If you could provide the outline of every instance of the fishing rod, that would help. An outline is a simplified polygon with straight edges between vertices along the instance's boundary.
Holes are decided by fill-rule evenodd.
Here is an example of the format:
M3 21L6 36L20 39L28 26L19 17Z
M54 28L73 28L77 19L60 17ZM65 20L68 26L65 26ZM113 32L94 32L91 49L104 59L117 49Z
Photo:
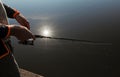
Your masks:
M80 42L88 44L92 44L101 45L112 45L112 43L99 42L86 40L75 39L69 38L63 38L59 37L61 38L57 37L51 37L39 35L34 35L36 39L37 38L46 38L50 39L63 40L76 42ZM27 40L23 42L19 42L19 44L28 45L34 45L34 43L33 39L28 39L30 40Z

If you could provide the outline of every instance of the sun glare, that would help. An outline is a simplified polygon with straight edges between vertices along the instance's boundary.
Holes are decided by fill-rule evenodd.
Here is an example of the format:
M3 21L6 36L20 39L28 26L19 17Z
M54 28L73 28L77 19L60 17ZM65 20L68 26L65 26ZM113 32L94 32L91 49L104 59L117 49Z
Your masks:
M47 30L44 30L43 33L44 36L49 36L50 34L51 33Z
M40 35L44 36L49 37L53 36L53 28L52 30L50 26L43 26L39 28L38 27L38 31Z
M43 30L43 34L42 32L43 36L50 36L50 31L48 30Z

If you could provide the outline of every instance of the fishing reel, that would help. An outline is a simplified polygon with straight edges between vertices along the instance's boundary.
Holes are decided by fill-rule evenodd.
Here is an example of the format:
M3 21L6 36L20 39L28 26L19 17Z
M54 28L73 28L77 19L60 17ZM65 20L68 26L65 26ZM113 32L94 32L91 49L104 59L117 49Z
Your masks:
M33 39L29 39L24 41L19 41L19 44L28 45L34 45L34 40Z
M20 41L17 43L24 45L34 45L34 40L33 39L29 39L24 41ZM34 35L36 39L37 38L47 38L44 36L38 35Z

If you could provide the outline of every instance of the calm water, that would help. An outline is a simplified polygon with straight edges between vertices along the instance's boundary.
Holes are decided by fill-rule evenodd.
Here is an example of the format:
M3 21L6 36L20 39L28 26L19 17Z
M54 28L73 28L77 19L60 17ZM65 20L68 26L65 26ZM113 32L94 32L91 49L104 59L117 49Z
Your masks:
M15 53L16 59L20 67L42 75L46 77L114 77L118 76L120 72L119 59L120 59L119 54L119 49L120 29L119 24L120 26L120 1L118 0L33 0L17 1L9 0L11 1L5 0L3 0L5 3L20 10L29 21L31 25L31 31L35 34L42 34L42 33L44 29L48 29L53 37L62 37L94 41L99 41L112 43L112 45L107 45L89 44L85 43L68 41L64 41L49 39L36 39L35 44L34 46L26 46L17 44L17 40L14 38L12 39L13 43L13 45L15 48ZM13 20L10 20L10 23L17 23Z

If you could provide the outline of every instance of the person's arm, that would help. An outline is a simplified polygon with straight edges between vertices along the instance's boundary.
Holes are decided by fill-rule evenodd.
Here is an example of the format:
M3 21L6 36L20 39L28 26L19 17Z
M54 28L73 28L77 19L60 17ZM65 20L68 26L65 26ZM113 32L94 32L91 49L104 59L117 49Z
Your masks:
M10 25L10 34L11 36L15 36L16 38L22 42L27 41L25 40L31 39L35 40L35 37L30 30L23 26L20 26Z
M9 18L13 18L16 19L16 20L19 24L28 28L29 30L30 28L30 26L28 20L17 10L10 7L5 4L3 4L5 8L7 15Z
M29 31L26 27L22 26L8 25L1 25L0 28L0 38L3 39L8 38L10 36L15 36L18 40L23 41L30 39L36 40L35 39L35 38L30 30Z
M30 25L27 19L20 13L21 14L16 15L15 19L16 19L19 24L20 22L20 25L27 27L29 29L30 29Z

